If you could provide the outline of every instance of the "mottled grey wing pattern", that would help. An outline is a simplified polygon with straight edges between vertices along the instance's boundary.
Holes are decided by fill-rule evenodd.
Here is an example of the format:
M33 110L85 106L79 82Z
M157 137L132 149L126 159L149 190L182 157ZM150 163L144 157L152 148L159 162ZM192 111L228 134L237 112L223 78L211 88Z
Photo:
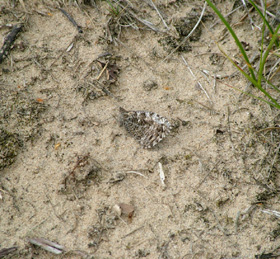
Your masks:
M134 137L144 148L151 148L156 145L169 134L172 127L167 119L153 112L143 111L127 111L120 107L120 122L121 126L124 126L128 133Z

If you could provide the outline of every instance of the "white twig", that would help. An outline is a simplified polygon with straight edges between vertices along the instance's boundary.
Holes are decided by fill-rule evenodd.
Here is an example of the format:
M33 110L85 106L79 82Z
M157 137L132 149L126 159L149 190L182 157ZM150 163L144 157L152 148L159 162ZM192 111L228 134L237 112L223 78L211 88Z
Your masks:
M275 216L279 218L280 218L280 212L273 210L268 209L266 210L260 210L263 212L267 214Z
M242 3L246 11L247 11L248 17L250 21L252 30L254 30L254 23L250 14L250 11L249 11L245 2L245 0L241 0Z
M241 4L240 6L230 12L224 16L226 18L227 17L242 7ZM214 27L214 26L220 22L220 20L217 20L215 23L210 26L210 29Z
M216 75L214 75L214 79L213 86L214 93L216 93Z
M154 3L153 0L149 0L151 5L152 5L152 6L156 11L162 21L164 25L167 29L168 31L169 29L169 28L166 23L161 14Z
M55 254L61 254L63 252L64 248L64 247L56 243L55 243L43 238L30 238L28 241L32 244L36 245L40 247L45 250Z
M115 0L114 1L115 5L116 4L122 8L137 20L141 23L145 25L150 28L150 29L154 31L159 32L160 30L155 27L152 23L146 20L142 19L135 14L135 13L131 11L119 2Z
M161 162L158 162L159 170L159 174L161 182L164 187L166 186L164 180L165 182L165 176L162 166Z
M147 179L148 179L148 177L139 172L135 171L129 171L125 173L135 174L139 175Z
M181 56L183 61L189 70L190 73L198 84L205 94L211 103L213 103L211 100L211 99L207 92L203 87L201 84L196 78L188 64L183 56Z

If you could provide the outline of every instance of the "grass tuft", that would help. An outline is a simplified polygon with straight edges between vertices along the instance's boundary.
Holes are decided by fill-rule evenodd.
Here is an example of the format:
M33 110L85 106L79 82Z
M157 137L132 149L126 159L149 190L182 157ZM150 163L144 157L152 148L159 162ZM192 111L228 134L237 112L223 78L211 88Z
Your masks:
M262 92L266 99L250 95L256 98L267 103L272 106L280 109L280 105L272 95L262 85L264 82L271 86L275 91L280 93L279 88L272 84L269 79L264 76L264 70L267 59L273 48L279 48L279 41L278 43L280 25L274 30L266 18L256 5L252 0L248 0L256 10L260 16L263 21L262 36L261 46L260 51L260 62L259 69L256 71L250 62L245 50L243 46L234 31L230 25L221 13L217 8L210 0L205 0L214 11L221 20L234 39L241 53L249 71L249 74L245 71L234 62L221 48L217 43L218 46L221 51L227 58L242 74L246 78L261 92ZM270 41L268 46L264 46L264 32L267 27L271 35Z

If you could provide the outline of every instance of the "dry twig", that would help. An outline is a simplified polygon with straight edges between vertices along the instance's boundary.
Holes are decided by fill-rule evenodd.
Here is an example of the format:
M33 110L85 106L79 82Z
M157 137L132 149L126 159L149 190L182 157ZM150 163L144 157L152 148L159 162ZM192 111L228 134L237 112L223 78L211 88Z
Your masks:
M158 9L153 1L154 0L147 0L147 1L156 11L158 15L162 21L167 30L169 30L169 28L162 16Z
M201 84L196 78L192 71L187 62L183 56L181 56L183 61L189 70L190 73L197 82L200 87L203 91L209 100L212 105L213 103L210 97L207 92Z
M34 245L36 245L40 247L45 250L58 255L59 254L60 254L65 250L64 247L56 243L55 243L43 238L31 238L27 240L29 241L28 242Z
M60 8L58 8L68 19L77 29L79 33L83 33L83 31L81 27L81 26L78 25L71 15L67 13L64 9Z
M200 23L203 17L207 4L207 2L205 1L201 14L199 18L199 19L194 27L191 31L183 40L170 54L165 57L163 61L165 61L174 53L184 44L193 33L196 29Z
M3 258L8 255L16 251L17 249L17 247L11 247L9 248L5 248L0 250L0 258Z
M142 19L139 17L132 11L127 8L118 1L114 0L114 3L119 6L123 9L125 9L130 15L141 23L143 24L152 30L156 32L160 32L160 30L155 27L152 23L146 20Z

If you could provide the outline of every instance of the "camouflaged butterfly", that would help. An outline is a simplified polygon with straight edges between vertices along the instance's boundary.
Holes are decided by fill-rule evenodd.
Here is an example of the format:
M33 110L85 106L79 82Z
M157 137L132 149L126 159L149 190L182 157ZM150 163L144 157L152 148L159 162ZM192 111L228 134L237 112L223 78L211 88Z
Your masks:
M120 122L121 126L124 126L128 133L134 137L143 147L148 149L152 148L165 138L169 134L172 127L170 122L165 118L153 112L143 111L127 111L120 107Z

